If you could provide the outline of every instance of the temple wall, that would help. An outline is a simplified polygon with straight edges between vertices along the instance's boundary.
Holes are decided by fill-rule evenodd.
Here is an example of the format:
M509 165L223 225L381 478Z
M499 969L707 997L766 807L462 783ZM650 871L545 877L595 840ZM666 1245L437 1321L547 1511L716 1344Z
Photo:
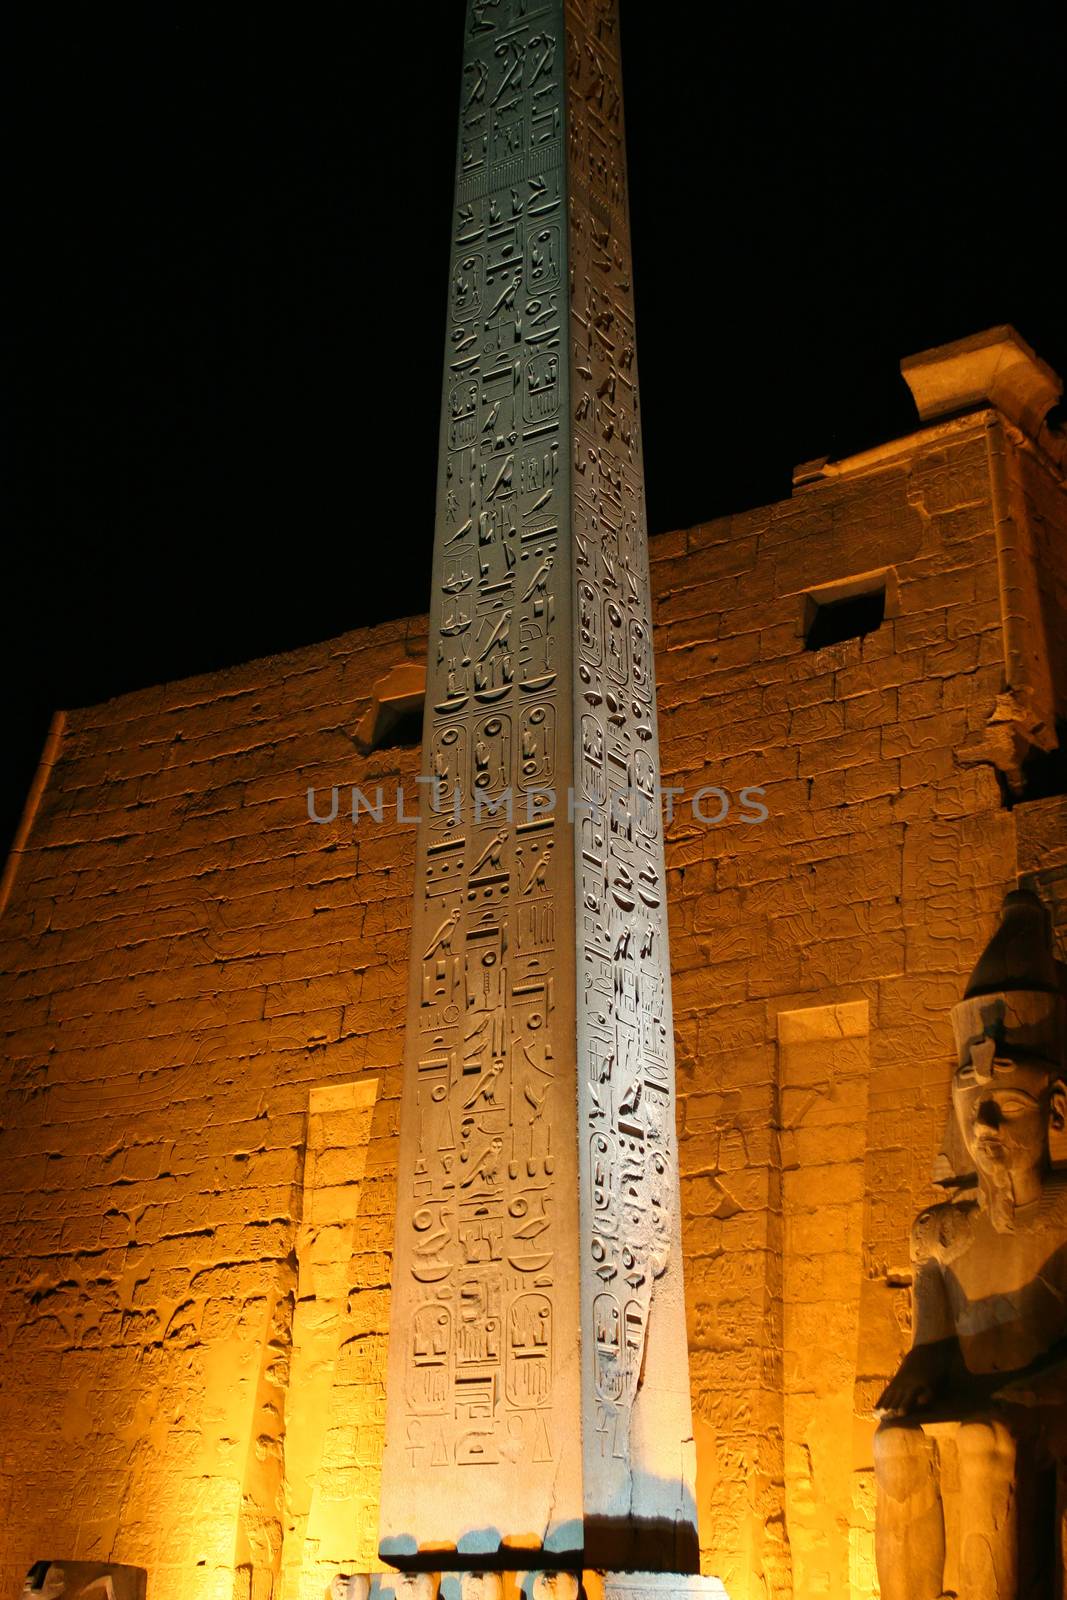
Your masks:
M383 675L426 651L419 618L67 714L0 923L6 1074L0 1115L0 1587L15 1592L29 1561L46 1553L147 1565L155 1600L226 1600L322 1596L330 1572L373 1564L414 836L390 805L399 780L414 794L415 749L359 750L353 736ZM930 1186L948 1098L951 1006L986 937L1019 862L1067 915L1067 818L1058 797L1006 809L1001 778L979 753L1006 671L988 411L829 469L782 503L651 541L664 783L684 787L667 833L691 1366L703 1559L736 1600L874 1595L870 1406L909 1338L907 1231ZM812 652L804 647L811 605L884 573L886 618L875 632ZM1063 499L1031 462L1025 494L1040 520L1031 542L1049 561L1035 585L1059 617ZM371 796L381 782L387 802L381 824L346 814L352 784ZM716 826L693 816L695 790L723 789L731 808ZM308 786L321 814L341 785L336 821L308 821ZM740 797L762 787L763 822Z
M318 784L324 813L333 782L394 785L418 769L415 749L358 757L352 738L375 678L426 642L420 618L70 714L2 925L7 1075L3 1105L0 1247L8 1265L0 1285L0 1590L16 1594L29 1561L43 1551L147 1565L157 1600L232 1600L235 1566L278 1559L270 1509L285 1450L277 1412L289 1365L304 1384L319 1340L336 1371L315 1428L302 1405L289 1433L305 1476L291 1504L308 1573L374 1554L408 917L412 888L411 831L390 820L354 833L350 816L320 827L308 821L306 788ZM368 1080L376 1089L370 1129L342 1092ZM317 1328L303 1301L314 1278L330 1325ZM338 1106L314 1103L332 1085Z
M668 832L676 1029L679 1047L691 1362L704 1557L736 1600L772 1595L863 1597L875 1593L870 1408L909 1341L908 1236L913 1214L935 1194L929 1181L945 1124L952 1043L948 1012L993 925L1003 892L1016 880L1014 821L992 765L974 759L1005 677L988 412L814 482L788 502L679 534L659 600L658 670L667 783L765 786L769 820L754 826L733 813L711 830L682 813ZM811 653L800 635L806 595L886 568L886 621L869 634Z

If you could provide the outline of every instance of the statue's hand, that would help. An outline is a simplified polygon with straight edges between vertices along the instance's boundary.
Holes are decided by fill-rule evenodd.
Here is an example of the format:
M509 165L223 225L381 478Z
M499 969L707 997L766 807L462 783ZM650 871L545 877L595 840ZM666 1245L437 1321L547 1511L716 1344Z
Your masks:
M945 1363L942 1353L934 1345L920 1345L909 1351L897 1372L877 1401L874 1410L880 1416L902 1416L929 1407L936 1398L945 1377Z

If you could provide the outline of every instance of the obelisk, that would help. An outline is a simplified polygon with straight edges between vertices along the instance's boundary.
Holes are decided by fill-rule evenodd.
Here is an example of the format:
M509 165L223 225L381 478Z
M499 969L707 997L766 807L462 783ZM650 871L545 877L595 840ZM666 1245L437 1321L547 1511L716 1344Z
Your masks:
M570 1565L696 1570L692 1438L682 1278L666 894L616 0L469 0L466 15L440 449L424 747L424 814L418 836L387 1390L380 1554L397 1566Z

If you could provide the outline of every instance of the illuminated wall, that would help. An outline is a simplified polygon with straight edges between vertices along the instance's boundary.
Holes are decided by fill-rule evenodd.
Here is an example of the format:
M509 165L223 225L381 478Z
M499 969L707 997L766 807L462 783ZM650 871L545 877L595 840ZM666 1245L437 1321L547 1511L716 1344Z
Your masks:
M223 1600L266 1592L256 1570L275 1567L279 1594L302 1594L290 1560L295 1549L312 1575L333 1555L339 1517L351 1505L349 1554L368 1559L380 1456L400 1033L411 875L409 834L395 820L355 836L350 822L316 828L307 818L306 787L416 771L417 751L354 759L352 734L375 680L425 640L423 623L397 623L216 676L146 691L69 717L2 923L9 1067L3 1106L0 1410L0 1587L15 1593L35 1552L125 1560L148 1567L154 1600ZM284 1494L287 1456L301 1473ZM282 1552L277 1527L288 1519L292 1530Z
M321 1599L330 1571L369 1563L374 1542L413 839L388 803L381 824L345 815L351 786L413 784L415 749L360 750L377 683L425 650L425 622L415 619L68 714L14 869L1 931L7 1071L0 1117L0 1586L14 1593L30 1560L48 1554L145 1564L155 1600ZM1025 438L981 410L807 477L788 501L652 541L664 782L683 787L668 834L690 1340L703 1558L737 1600L873 1595L869 1406L908 1340L907 1239L912 1214L927 1200L947 1099L951 1006L1018 867L1035 870L1061 924L1067 914L1067 813L1058 794L1005 807L1019 722L1005 702L1004 592L1026 624L1034 704L1065 704L1061 491ZM864 637L806 650L816 610L884 586L885 620ZM717 785L731 806L715 827L692 815L692 795ZM307 787L327 814L332 784L342 785L336 821L308 821ZM767 821L745 822L740 790L762 786Z

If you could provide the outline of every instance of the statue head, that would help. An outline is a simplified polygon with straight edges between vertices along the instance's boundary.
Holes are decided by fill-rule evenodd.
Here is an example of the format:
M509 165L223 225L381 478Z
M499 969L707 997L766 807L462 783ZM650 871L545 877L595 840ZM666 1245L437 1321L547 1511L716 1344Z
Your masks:
M952 1114L934 1180L947 1185L1001 1185L1048 1166L1049 1131L1061 1129L1067 1109L1064 1087L1065 1002L1059 965L1053 956L1050 919L1037 894L1026 888L1011 891L1005 898L1001 921L973 970L962 999L951 1011L957 1050L957 1064L952 1086Z
M953 1107L962 1141L978 1179L998 1187L1041 1174L1049 1165L1049 1130L1062 1131L1067 1121L1067 1088L1061 1075L1045 1061L1016 1053L998 1052L995 1040L989 1039L971 1049L967 1062L957 1068L952 1088Z

